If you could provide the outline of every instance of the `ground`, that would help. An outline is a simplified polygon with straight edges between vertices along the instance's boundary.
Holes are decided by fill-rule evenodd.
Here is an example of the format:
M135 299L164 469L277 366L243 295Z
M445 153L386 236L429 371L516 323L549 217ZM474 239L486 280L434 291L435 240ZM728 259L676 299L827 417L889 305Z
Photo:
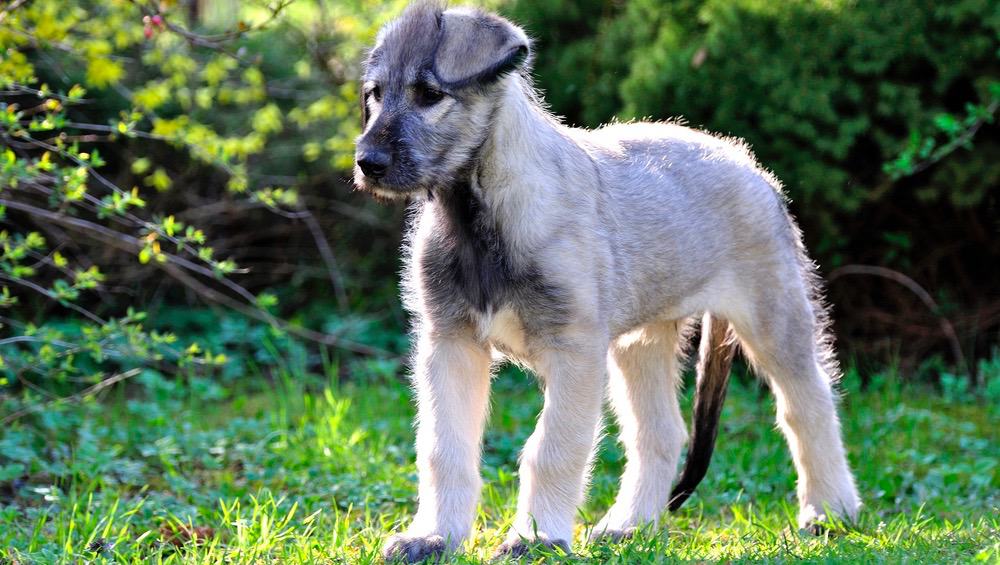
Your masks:
M414 506L416 478L413 462L410 391L398 378L375 371L345 381L287 372L263 389L240 391L239 382L224 386L197 379L170 381L144 374L129 389L86 404L54 407L0 429L0 563L68 562L185 563L378 563L383 538L404 525ZM877 376L865 391L851 372L843 384L842 416L850 457L866 505L858 525L833 525L833 532L817 538L797 532L794 526L794 475L787 449L773 423L773 403L768 392L748 378L737 378L724 413L719 445L708 476L683 510L665 520L665 527L617 544L586 545L586 532L612 500L623 457L610 429L601 446L588 501L582 511L572 556L538 555L537 560L589 563L669 563L677 561L818 562L1000 562L1000 408L995 397L900 385L889 375ZM495 380L491 424L485 442L483 474L486 485L477 524L478 535L455 562L482 563L493 553L514 510L517 450L530 432L541 401L533 381L509 370Z

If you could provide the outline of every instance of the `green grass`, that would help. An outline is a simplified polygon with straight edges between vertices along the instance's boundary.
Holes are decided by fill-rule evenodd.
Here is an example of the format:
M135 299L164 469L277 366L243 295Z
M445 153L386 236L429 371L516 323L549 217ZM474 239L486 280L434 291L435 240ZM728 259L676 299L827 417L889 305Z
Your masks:
M207 381L172 382L151 375L97 402L51 410L0 430L0 563L68 562L185 563L375 563L384 536L406 524L415 496L410 399L407 386L387 377L359 376L354 383L338 384L305 375L281 379L269 390L231 394ZM835 535L810 537L795 530L794 475L784 442L773 426L773 400L754 384L735 384L727 403L719 445L709 475L683 510L665 521L666 527L619 544L587 546L585 532L612 500L623 455L609 434L603 441L571 557L549 554L548 560L595 563L667 563L678 561L1000 562L1000 458L997 399L903 387L888 380L862 393L847 379L842 415L851 460L866 504L860 523ZM454 561L478 563L489 559L514 511L517 452L531 429L541 401L532 381L510 370L495 381L491 425L486 437L483 473L486 482L474 540Z

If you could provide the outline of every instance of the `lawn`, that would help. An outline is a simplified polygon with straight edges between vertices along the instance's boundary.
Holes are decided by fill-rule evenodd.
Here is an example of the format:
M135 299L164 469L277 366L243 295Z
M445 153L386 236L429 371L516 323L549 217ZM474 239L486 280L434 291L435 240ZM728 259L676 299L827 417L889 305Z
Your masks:
M195 379L168 381L150 373L94 402L53 407L0 429L0 563L68 562L187 563L377 563L383 537L404 525L414 506L415 486L409 389L395 377L374 370L343 381L291 371L271 382L265 390ZM666 563L678 561L1000 562L1000 409L995 395L973 396L957 387L942 391L900 385L890 376L877 376L868 390L858 390L856 374L845 378L842 413L850 456L866 504L860 523L817 538L794 530L794 474L782 439L774 427L771 395L747 378L737 379L724 412L720 441L709 475L685 508L665 521L666 527L618 544L587 546L586 529L612 501L623 455L610 430L603 442L571 558L553 554L536 558L583 563ZM485 442L483 474L486 481L475 539L454 562L481 563L490 557L515 509L517 450L530 431L541 402L533 380L508 369L494 382L493 413Z

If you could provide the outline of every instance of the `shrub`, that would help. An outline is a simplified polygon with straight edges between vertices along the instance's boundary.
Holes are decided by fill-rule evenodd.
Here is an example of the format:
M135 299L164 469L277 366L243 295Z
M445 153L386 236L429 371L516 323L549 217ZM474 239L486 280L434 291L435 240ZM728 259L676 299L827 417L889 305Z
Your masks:
M611 119L683 117L691 125L748 139L762 162L783 180L812 252L827 271L852 263L875 264L905 272L933 294L942 309L930 313L907 288L882 280L845 277L830 288L841 335L863 352L874 344L884 353L918 356L946 344L935 328L937 316L951 316L976 354L984 355L1000 330L1000 301L995 293L1000 242L996 234L1000 188L1000 134L993 122L1000 96L1000 6L990 0L865 2L798 0L783 3L760 0L642 0L620 3L551 1L514 3L509 11L538 38L537 76L554 110L577 123L594 126ZM905 336L903 341L880 339L887 334Z
M21 397L3 395L5 418L40 407L32 390L76 396L88 395L145 369L176 373L225 363L225 356L186 336L155 329L171 318L155 312L161 302L217 304L284 332L358 353L381 354L344 336L305 328L309 324L351 329L349 319L333 325L330 315L345 317L349 307L348 276L385 267L353 259L379 244L356 245L372 222L339 222L312 212L331 201L313 198L320 186L342 198L349 188L338 180L351 164L358 123L354 62L392 6L362 2L323 9L323 4L300 3L295 13L287 0L229 3L235 17L221 29L175 2L38 0L12 3L0 11L0 234L0 312L4 337L0 339L0 391L20 390ZM291 289L309 284L322 288L322 308L292 322L280 319L279 294L301 301ZM373 215L377 226L387 217L348 207L348 216ZM351 274L344 274L337 253L350 258ZM304 263L313 260L323 267L306 271ZM283 290L268 288L292 278ZM296 245L310 250L297 255Z

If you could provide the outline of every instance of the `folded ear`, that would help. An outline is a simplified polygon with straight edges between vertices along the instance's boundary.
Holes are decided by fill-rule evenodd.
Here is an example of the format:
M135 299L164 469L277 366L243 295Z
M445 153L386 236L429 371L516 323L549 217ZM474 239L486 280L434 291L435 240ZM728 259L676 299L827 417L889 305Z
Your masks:
M495 81L523 65L528 57L530 43L524 31L504 18L481 11L457 8L444 11L441 20L440 38L434 55L435 75L447 86L455 88L476 84L487 84Z

